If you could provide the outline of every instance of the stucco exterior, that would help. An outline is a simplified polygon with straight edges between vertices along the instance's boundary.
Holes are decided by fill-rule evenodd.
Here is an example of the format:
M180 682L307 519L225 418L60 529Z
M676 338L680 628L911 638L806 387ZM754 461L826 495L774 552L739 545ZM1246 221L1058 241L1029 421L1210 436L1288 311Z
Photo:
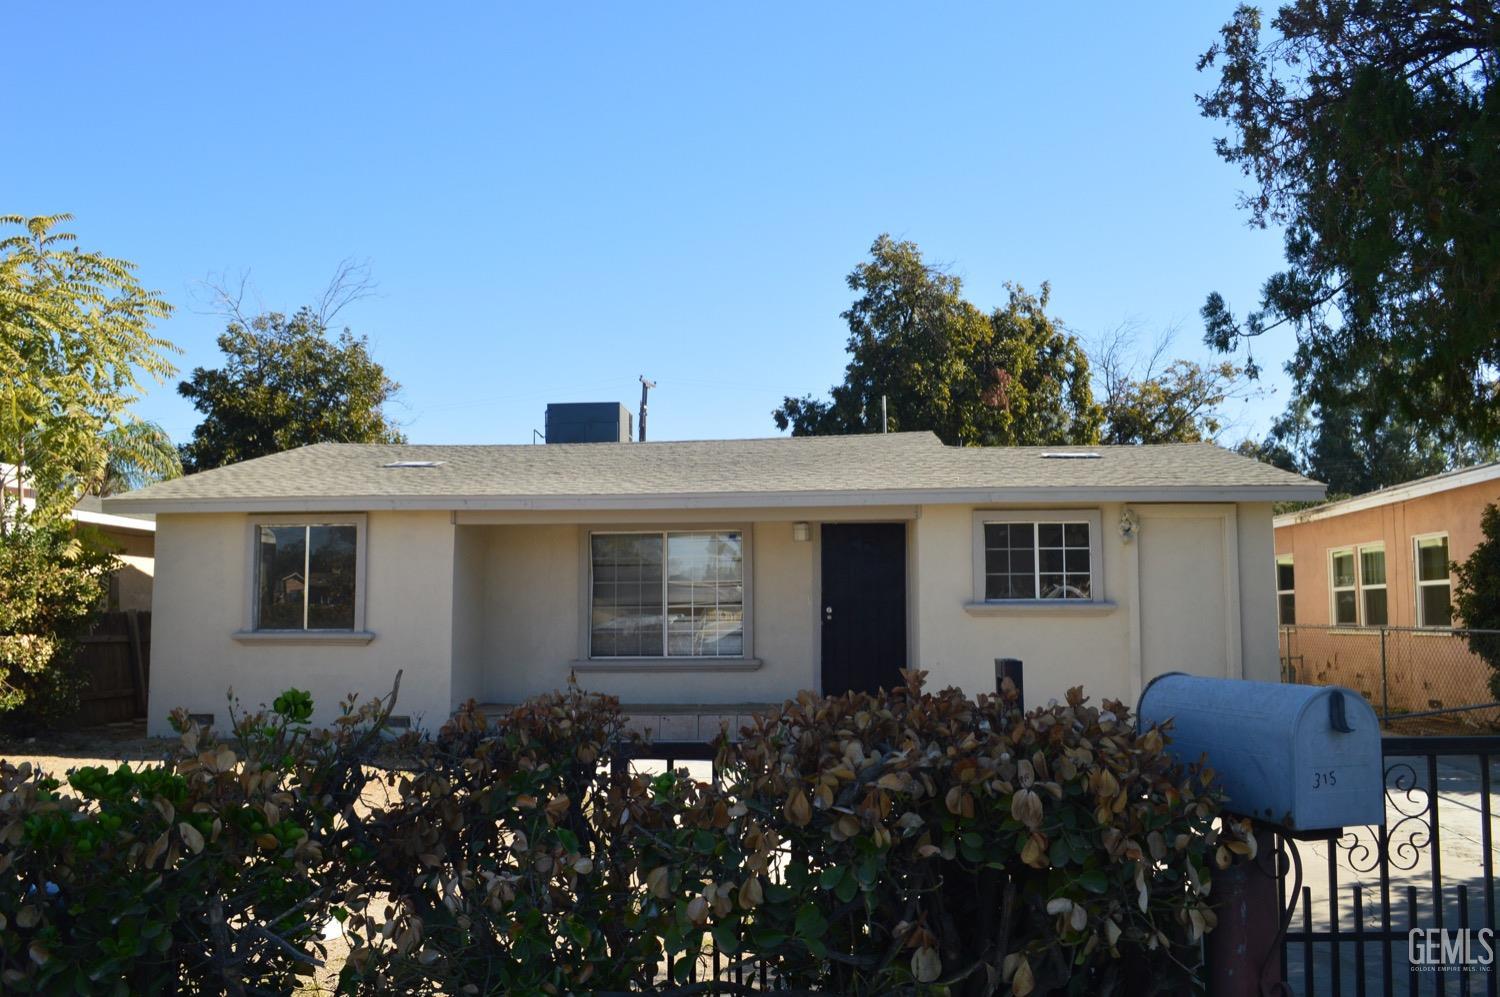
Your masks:
M1395 627L1417 627L1414 538L1439 534L1447 535L1449 560L1465 561L1483 537L1479 522L1485 505L1500 501L1500 480L1491 479L1459 487L1430 491L1409 498L1358 507L1360 499L1349 502L1350 511L1340 511L1341 502L1303 515L1279 516L1274 533L1276 555L1292 557L1295 571L1295 622L1300 625L1329 625L1332 621L1332 592L1329 582L1329 557L1331 550L1383 543L1385 548L1388 625Z
M357 640L314 636L267 638L245 632L253 575L249 542L253 513L171 513L159 515L150 717L152 732L163 733L169 708L180 705L225 720L225 692L231 686L248 707L267 702L288 685L311 690L326 722L344 694L387 692L398 669L404 671L398 713L432 729L466 698L500 704L559 687L575 672L583 687L617 695L627 704L723 705L773 702L820 685L820 523L850 520L906 523L909 663L931 672L931 682L977 692L993 688L996 656L1024 660L1028 701L1040 703L1080 684L1093 699L1116 698L1133 703L1144 681L1165 670L1272 680L1277 670L1270 503L1103 503L1086 506L1100 524L1095 598L1078 606L1002 606L974 601L975 510L1024 507L958 504L849 508L703 509L614 512L529 512L369 511L364 529L363 622L368 635ZM748 653L742 662L662 661L623 665L586 659L587 539L591 528L725 526L746 536ZM809 524L807 540L796 539L798 522Z

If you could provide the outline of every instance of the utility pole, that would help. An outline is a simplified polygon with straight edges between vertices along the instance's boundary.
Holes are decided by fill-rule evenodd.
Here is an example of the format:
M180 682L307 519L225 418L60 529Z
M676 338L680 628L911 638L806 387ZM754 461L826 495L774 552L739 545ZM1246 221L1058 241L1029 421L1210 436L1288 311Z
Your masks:
M638 418L639 428L638 433L640 442L646 441L647 435L647 399L649 389L656 387L656 382L647 379L642 373L639 377L642 387L641 398Z
M881 397L881 434L888 433L887 404L887 396L883 394Z

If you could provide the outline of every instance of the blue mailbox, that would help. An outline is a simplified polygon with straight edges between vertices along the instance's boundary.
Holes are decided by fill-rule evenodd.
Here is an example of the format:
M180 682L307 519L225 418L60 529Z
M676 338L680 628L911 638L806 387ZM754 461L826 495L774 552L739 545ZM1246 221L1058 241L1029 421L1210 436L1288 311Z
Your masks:
M1342 687L1268 683L1167 673L1154 679L1142 693L1137 714L1141 730L1172 720L1167 751L1181 763L1194 763L1206 755L1220 788L1228 795L1226 810L1297 833L1384 822L1384 774L1379 726L1373 709L1361 695Z

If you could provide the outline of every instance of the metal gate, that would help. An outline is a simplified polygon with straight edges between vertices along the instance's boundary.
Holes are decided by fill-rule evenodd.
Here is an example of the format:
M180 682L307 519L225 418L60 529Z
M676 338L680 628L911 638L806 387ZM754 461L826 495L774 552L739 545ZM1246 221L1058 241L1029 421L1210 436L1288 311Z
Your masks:
M1284 858L1281 894L1286 921L1281 950L1290 992L1309 995L1496 995L1500 977L1500 939L1496 939L1496 851L1500 833L1493 793L1500 771L1500 737L1386 737L1383 741L1387 815L1384 825L1346 829L1340 838L1279 841Z

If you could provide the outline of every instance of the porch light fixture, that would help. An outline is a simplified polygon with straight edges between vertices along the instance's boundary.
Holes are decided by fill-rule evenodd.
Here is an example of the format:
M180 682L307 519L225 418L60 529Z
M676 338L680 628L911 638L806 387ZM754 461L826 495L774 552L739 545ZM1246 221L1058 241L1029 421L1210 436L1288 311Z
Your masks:
M792 528L792 536L794 541L799 542L808 542L812 536L809 522L794 522Z
M1122 509L1119 526L1120 533L1123 543L1130 544L1138 534L1140 526L1138 517L1133 509L1127 507Z

